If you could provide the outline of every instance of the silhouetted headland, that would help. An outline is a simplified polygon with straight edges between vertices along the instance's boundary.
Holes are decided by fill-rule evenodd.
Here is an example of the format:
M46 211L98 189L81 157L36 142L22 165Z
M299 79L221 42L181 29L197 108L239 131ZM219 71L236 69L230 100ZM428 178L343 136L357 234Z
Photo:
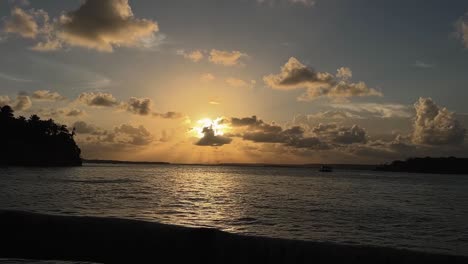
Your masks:
M377 167L376 170L383 171L403 172L426 173L451 174L468 174L468 158L461 158L449 157L435 158L427 157L425 158L411 158L404 161L394 161L390 164L382 165Z
M207 228L191 228L127 219L46 215L14 211L0 211L0 258L19 258L49 260L88 261L104 263L360 263L468 263L468 257L447 255L377 247L336 245L338 244L311 242L238 235Z
M33 115L28 119L21 116L17 118L14 117L14 112L10 106L4 106L0 108L0 144L1 148L0 155L0 166L80 166L82 163L80 156L81 151L74 140L74 133L69 131L65 125L56 124L52 119L46 120L41 120L37 115Z

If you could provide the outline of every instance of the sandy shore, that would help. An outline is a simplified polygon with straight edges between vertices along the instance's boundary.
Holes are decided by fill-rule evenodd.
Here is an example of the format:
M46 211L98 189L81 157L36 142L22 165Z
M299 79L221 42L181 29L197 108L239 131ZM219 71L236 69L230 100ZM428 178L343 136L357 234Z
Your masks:
M172 263L177 262L202 263L468 263L468 257L453 256L374 247L349 246L321 243L236 235L212 229L190 228L133 220L89 217L55 216L13 211L0 211L0 258L15 258L89 261L107 263Z

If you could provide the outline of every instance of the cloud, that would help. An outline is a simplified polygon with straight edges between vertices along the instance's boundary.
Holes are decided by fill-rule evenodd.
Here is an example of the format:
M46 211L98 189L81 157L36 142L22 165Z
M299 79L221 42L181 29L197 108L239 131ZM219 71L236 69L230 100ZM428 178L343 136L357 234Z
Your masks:
M221 135L215 135L215 133L213 129L209 127L205 127L202 131L204 135L200 140L195 143L195 145L202 146L211 146L213 147L226 145L231 143L232 139L228 137Z
M129 47L152 48L160 43L163 38L155 34L160 31L157 22L151 20L135 18L129 4L128 0L83 0L81 6L76 10L62 13L61 17L50 20L48 15L45 11L32 9L27 11L17 7L13 8L10 16L6 21L4 28L7 33L14 33L26 38L37 39L39 41L30 49L38 51L50 51L60 49L65 45L72 46L77 46L105 52L112 52L115 47Z
M114 129L114 134L115 133L119 141L119 142L138 146L141 146L150 144L153 140L153 138L151 134L145 127L141 125L137 127L133 127L132 125L124 124L123 124Z
M162 113L153 113L153 116L156 117L167 119L178 119L183 117L185 116L181 113L175 112L168 111L170 112Z
M352 127L346 127L340 126L334 123L328 124L320 124L311 130L319 138L325 141L334 143L343 144L366 143L368 138L367 133L364 129L354 124Z
M207 74L204 74L200 76L200 80L204 82L209 82L215 80L215 76L214 75L210 73L205 73Z
M9 105L11 102L11 100L9 96L0 96L0 107L2 107L6 105Z
M58 101L65 100L66 98L58 93L56 92L52 92L48 90L38 90L34 92L33 91L32 97L33 99L49 101Z
M204 55L203 51L199 50L195 50L188 52L187 52L184 50L178 50L177 53L179 55L194 62L198 62L202 60L203 59L205 55Z
M84 104L89 106L102 107L113 107L119 104L119 103L115 97L111 94L107 93L95 92L91 92L89 93L83 93L79 95L78 100L79 101Z
M459 145L463 143L466 133L466 129L462 127L456 118L454 113L435 104L431 98L419 98L418 102L415 103L416 117L414 123L413 142L417 144L438 145Z
M76 117L86 115L86 112L82 110L78 109L71 109L65 112L65 114L66 116L71 117Z
M231 66L242 65L241 60L243 58L248 57L248 55L239 51L224 51L220 50L212 49L210 53L209 60L211 63L227 66Z
M144 115L142 116L149 115L152 111L152 107L153 103L151 99L147 98L139 98L131 97L128 101L128 102L124 104L124 108L129 112L139 115Z
M386 118L399 117L404 118L408 118L414 116L414 111L410 107L410 106L398 104L390 104L368 103L333 103L329 105L333 108L338 109L352 111L357 113L364 114L371 117Z
M91 0L85 0L77 10L65 13L59 18L60 30L59 34L61 39L72 46L78 46L108 52L112 52L114 47L124 46L127 47L133 47L137 46L141 43L142 39L150 37L159 31L158 25L155 21L135 18L131 8L127 0L101 0L97 1Z
M99 129L95 126L87 123L83 121L76 121L72 126L74 129L75 133L80 134L92 134L99 135L101 134L100 129Z
M307 115L300 115L295 117L295 122L299 121L299 119L304 118L305 118L307 122L311 119L330 120L334 120L355 119L360 119L364 118L359 115L347 111L339 110L327 110L329 111L324 111L311 114Z
M32 102L30 98L27 94L28 93L19 92L15 100L11 100L9 96L0 96L0 106L8 105L12 107L13 110L18 111L24 111L30 109L32 106Z
M343 67L338 70L336 76L332 74L328 73L317 72L311 68L308 67L292 56L287 63L281 67L281 72L278 74L271 74L263 77L263 79L266 85L274 89L285 90L306 89L306 92L297 99L301 101L310 101L320 97L343 98L358 96L383 96L380 92L372 88L369 88L364 82L352 83L348 81L352 76L352 72L349 68Z
M228 85L232 87L239 88L252 88L254 85L255 87L256 81L254 80L249 81L251 82L243 81L245 80L230 77L225 80Z
M36 110L40 116L54 117L64 116L67 117L78 117L86 115L86 112L82 110L78 109L60 108L62 109L46 109L43 108Z
M468 11L466 14L459 18L455 25L456 27L456 31L455 33L457 37L461 40L465 48L468 48Z
M240 137L245 140L252 141L258 143L277 143L296 148L325 149L329 148L327 144L314 136L306 136L303 128L299 126L294 126L285 130L282 127L275 124L268 124L254 116L250 117L240 118L232 118L229 120L230 124L233 128L242 128L243 130L233 134L233 136Z
M39 15L34 11L28 12L18 7L14 7L11 11L10 17L5 21L4 26L4 31L8 33L12 33L17 34L25 38L30 38L34 39L39 32L39 26L36 20L35 16Z
M8 74L0 72L0 78L4 79L8 81L21 82L35 82L32 80L26 79L15 76Z
M433 68L437 65L428 63L421 61L417 61L414 63L414 67L425 69L428 69Z
M336 77L339 78L346 80L352 78L352 72L350 68L346 67L342 67L337 70L337 72Z

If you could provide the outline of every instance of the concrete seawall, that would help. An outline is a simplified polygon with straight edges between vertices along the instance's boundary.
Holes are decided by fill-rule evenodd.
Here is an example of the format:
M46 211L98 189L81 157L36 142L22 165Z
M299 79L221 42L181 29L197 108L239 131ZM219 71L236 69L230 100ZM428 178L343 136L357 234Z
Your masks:
M0 211L0 258L16 258L88 261L106 263L174 263L178 262L193 263L468 263L468 257L444 255L385 248L357 246L350 246L322 243L237 235L211 229L191 228L141 221L111 218L56 216L14 211Z

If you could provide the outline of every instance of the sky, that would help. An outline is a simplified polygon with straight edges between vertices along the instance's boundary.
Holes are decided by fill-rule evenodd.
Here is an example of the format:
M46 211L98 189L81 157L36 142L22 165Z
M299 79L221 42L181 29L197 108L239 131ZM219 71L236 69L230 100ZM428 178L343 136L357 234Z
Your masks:
M416 0L412 1L356 0L160 0L154 1L132 0L1 0L0 8L0 105L12 105L17 116L37 114L44 119L51 118L74 129L84 158L187 163L380 163L417 156L449 156L468 157L468 106L465 102L468 94L468 1Z

